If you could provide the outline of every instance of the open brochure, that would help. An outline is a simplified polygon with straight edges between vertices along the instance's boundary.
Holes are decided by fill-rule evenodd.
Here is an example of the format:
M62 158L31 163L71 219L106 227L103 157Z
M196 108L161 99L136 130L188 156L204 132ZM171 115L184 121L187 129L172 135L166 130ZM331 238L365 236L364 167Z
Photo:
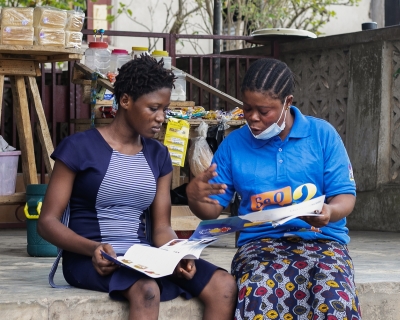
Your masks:
M104 252L102 252L103 257L115 263L124 267L130 268L143 273L153 278L157 278L167 276L173 273L175 268L181 259L198 259L203 249L207 246L217 241L216 237L192 241L185 239L173 239L163 246L158 248L137 244L131 246L127 251L124 256L120 256L115 259Z
M177 265L181 259L198 259L203 249L207 246L217 241L219 236L238 231L248 227L254 226L266 223L270 223L274 226L280 225L294 218L304 216L318 216L324 203L325 195L320 197L297 204L276 209L265 210L251 213L243 216L237 216L224 219L206 220L201 222L193 234L190 239L175 239L158 248L137 244L130 247L124 256L114 258L103 252L102 253L103 257L117 264L143 273L153 278L163 277L172 274Z
M240 216L236 216L223 219L205 220L201 221L193 234L190 238L190 240L203 239L220 236L241 230L245 228L267 223L271 223L275 227L283 224L295 218L305 216L318 216L324 203L325 195L300 203L275 209L259 211Z

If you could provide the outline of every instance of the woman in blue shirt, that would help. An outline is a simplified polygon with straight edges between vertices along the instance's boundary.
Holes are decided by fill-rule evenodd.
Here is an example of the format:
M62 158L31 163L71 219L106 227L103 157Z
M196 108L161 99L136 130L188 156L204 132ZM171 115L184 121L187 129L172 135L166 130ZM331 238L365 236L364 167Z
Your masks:
M293 105L294 76L285 63L272 59L260 59L251 65L244 78L241 89L244 115L247 125L231 133L218 148L211 167L191 181L187 188L190 209L201 219L213 219L218 217L224 207L228 206L236 191L240 196L239 215L291 205L324 195L326 199L319 216L297 218L275 228L269 223L247 228L241 232L238 242L239 248L232 262L232 273L236 279L239 291L235 315L235 319L361 319L354 280L354 268L346 246L349 240L346 218L352 211L355 203L355 185L351 164L341 138L333 127L324 120L304 115Z

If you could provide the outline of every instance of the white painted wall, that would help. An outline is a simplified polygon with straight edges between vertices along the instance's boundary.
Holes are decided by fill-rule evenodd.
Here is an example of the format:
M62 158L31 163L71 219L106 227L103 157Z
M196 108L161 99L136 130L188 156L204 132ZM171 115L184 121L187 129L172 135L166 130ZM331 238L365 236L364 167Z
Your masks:
M321 29L322 36L326 36L361 31L361 24L365 22L376 21L379 28L384 26L384 0L361 0L358 6L330 6L330 10L336 11L337 15ZM138 23L133 22L126 15L121 15L113 24L112 29L122 31L134 31L149 32L149 28L152 32L162 32L166 22L166 9L164 3L168 4L172 2L174 11L177 6L177 0L124 0L124 4L130 4L129 8L133 11L133 17ZM148 46L148 38L142 38L113 37L112 47L123 48L130 52L132 46ZM201 41L196 51L187 41L182 46L181 42L177 44L177 51L180 53L193 53L197 52L212 53L212 41ZM199 24L204 24L204 20L199 15L192 15L190 21L192 25ZM189 34L200 29L189 27L190 28L182 32ZM114 14L117 14L118 4L119 1L114 0ZM156 50L162 50L162 42L160 39L156 46ZM150 14L149 7L154 8L154 15ZM188 6L192 7L195 5L194 0L188 0L192 3ZM205 34L205 32L200 31L200 34Z
M384 26L384 20L383 4L384 0L363 0L356 6L330 6L328 10L334 10L336 13L336 17L332 18L320 31L324 34L321 36L326 36L347 33L362 31L362 23L374 21L377 22L379 28Z
M129 7L132 11L132 17L139 23L136 23L131 20L125 15L121 15L113 24L112 29L122 31L151 32L162 32L166 24L167 11L164 4L168 4L172 3L173 12L177 9L178 1L174 0L124 0L125 4L131 3ZM148 38L142 38L113 37L113 47L123 48L130 52L132 46L148 46ZM193 53L197 51L188 43L184 41L184 44L180 43L177 44L177 51L180 53L184 53L188 54ZM208 53L212 52L212 42L207 40L202 40L199 44L197 52L201 52ZM203 20L200 16L193 14L190 19L190 24L204 24ZM199 30L189 26L189 28L181 33L193 34L192 33ZM156 45L156 50L162 50L163 46L161 38ZM118 5L116 0L114 0L114 14L117 14ZM195 0L189 0L189 7L192 8L195 6ZM150 15L149 7L154 8L154 14ZM167 28L164 32L168 32L169 28ZM200 32L200 34L205 34L205 32ZM172 23L168 26L171 27Z

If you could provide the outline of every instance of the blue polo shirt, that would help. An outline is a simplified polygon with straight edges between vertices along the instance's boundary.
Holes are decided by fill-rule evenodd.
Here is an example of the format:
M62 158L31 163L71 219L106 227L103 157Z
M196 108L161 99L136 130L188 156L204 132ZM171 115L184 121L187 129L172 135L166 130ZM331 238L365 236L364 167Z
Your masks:
M290 132L283 142L279 137L274 137L268 140L258 140L253 137L248 126L243 127L230 133L220 145L212 162L217 164L217 170L218 176L210 182L225 183L228 187L225 194L213 196L224 207L228 206L236 190L242 198L239 209L239 215L245 215L252 212L276 208L302 202L323 195L327 198L341 194L355 194L356 187L350 161L341 138L334 127L324 120L304 115L293 105L289 110L294 117L294 122ZM344 244L349 243L348 231L345 218L321 228L314 228L301 219L297 218L274 228L269 222L263 225L242 230L238 242L240 246L256 239L298 236L304 239L321 239L334 240Z

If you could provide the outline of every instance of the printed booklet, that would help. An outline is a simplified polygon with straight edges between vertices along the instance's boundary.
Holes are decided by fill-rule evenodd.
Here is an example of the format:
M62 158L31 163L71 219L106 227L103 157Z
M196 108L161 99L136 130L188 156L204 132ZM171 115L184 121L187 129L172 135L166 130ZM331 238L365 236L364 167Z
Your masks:
M103 257L119 265L130 268L143 273L153 278L157 278L167 276L173 273L175 268L181 259L198 259L203 249L207 246L217 241L216 237L204 239L191 241L186 239L173 239L166 244L158 248L154 247L137 244L131 246L127 251L124 256L120 256L115 259L104 252L102 252Z
M103 257L121 266L130 268L143 273L153 278L163 277L172 274L175 268L181 259L198 259L203 249L207 246L217 241L218 237L250 227L266 223L270 223L274 226L281 225L292 219L303 216L318 216L324 203L325 195L297 204L275 209L266 210L250 213L246 215L230 217L223 219L205 220L201 221L192 236L188 239L173 239L163 246L158 248L136 244L130 247L124 256L114 258L103 252L102 253Z
M318 197L310 200L276 209L272 209L254 212L244 215L231 217L223 219L205 220L201 221L194 233L190 238L190 240L195 240L220 236L241 230L249 227L256 226L261 224L270 223L275 227L283 224L295 218L303 216L318 216L324 203L325 195Z

